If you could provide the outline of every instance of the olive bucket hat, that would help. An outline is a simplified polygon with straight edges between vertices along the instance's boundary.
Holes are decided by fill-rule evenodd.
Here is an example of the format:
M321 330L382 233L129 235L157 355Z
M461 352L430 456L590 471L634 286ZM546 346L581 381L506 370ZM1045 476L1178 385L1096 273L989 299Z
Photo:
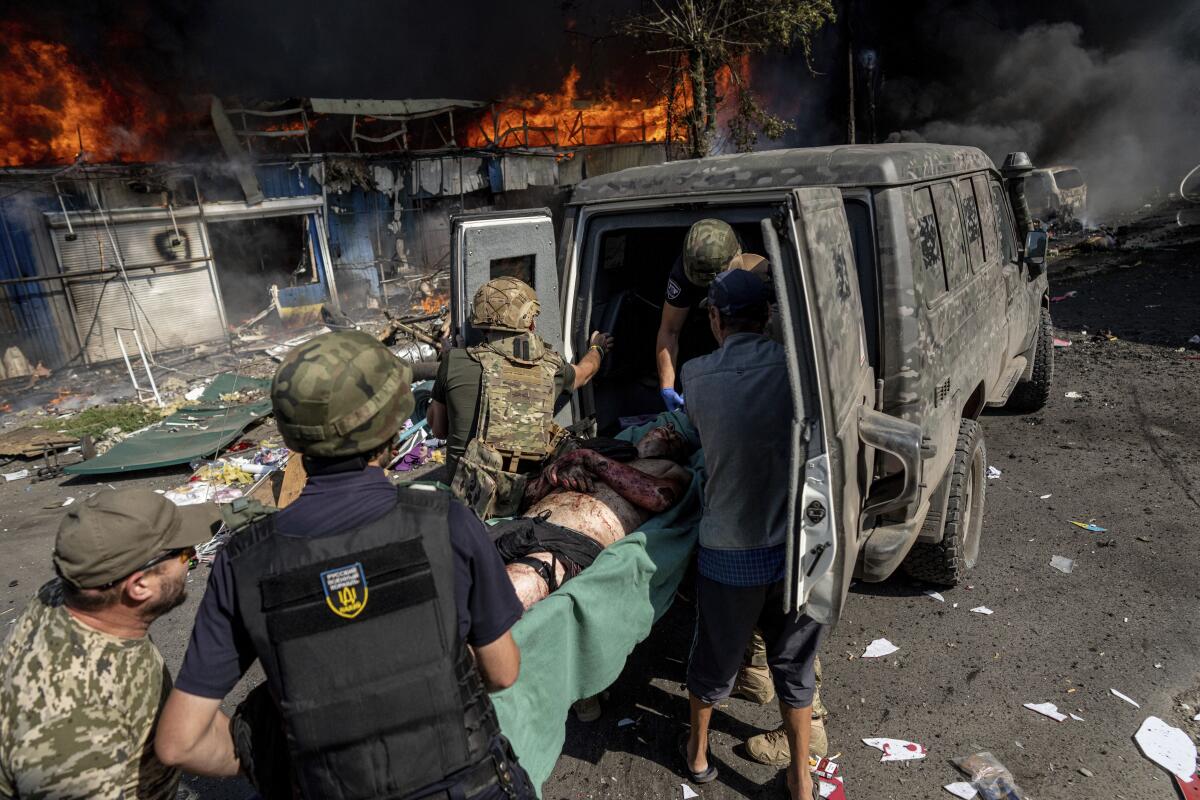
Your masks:
M306 455L323 458L339 458L369 453L389 441L414 409L415 403L411 388L411 369L372 336L361 331L349 330L322 334L294 348L283 360L272 382L271 398L278 428L287 446Z
M718 274L726 269L733 258L741 253L741 248L736 235L731 226L722 220L709 218L701 220L693 224L686 235L682 257L685 276L694 285L703 288L708 286Z

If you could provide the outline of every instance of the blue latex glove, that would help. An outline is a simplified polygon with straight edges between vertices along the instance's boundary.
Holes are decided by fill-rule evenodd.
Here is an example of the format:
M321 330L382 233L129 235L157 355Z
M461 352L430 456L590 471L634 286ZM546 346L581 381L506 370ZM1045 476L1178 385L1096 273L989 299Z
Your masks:
M660 390L660 395L668 411L675 411L681 409L685 403L684 398L673 388L665 388Z

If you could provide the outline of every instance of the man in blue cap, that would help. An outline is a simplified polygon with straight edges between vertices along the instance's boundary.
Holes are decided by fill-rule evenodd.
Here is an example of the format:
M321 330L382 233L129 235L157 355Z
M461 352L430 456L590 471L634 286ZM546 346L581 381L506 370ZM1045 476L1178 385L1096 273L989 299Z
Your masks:
M757 626L762 633L790 751L787 781L793 800L812 797L813 785L807 762L815 681L814 662L824 627L807 617L784 614L783 607L789 466L789 449L778 445L778 427L763 421L784 422L794 415L784 347L763 334L770 315L771 291L760 277L745 269L732 269L718 275L708 289L708 316L719 349L683 365L682 381L689 417L699 432L708 474L700 528L696 590L697 626L688 668L691 729L684 754L687 777L700 784L716 778L716 769L708 761L708 730L713 705L730 696L751 631Z

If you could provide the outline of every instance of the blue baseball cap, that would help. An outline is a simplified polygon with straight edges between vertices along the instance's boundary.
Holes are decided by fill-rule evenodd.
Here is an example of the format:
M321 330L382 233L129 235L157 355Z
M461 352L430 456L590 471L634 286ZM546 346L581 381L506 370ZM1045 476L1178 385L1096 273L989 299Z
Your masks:
M707 299L709 305L714 307L724 316L754 316L746 312L764 312L770 300L770 290L762 279L748 270L738 268L728 270L718 275L710 285Z

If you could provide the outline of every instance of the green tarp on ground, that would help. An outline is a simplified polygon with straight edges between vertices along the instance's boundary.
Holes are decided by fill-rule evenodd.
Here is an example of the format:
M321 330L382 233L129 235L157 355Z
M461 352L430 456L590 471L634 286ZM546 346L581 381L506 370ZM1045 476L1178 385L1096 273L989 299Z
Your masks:
M211 457L238 438L251 423L272 412L269 398L246 404L230 404L221 402L220 397L236 392L269 391L270 381L225 373L216 376L205 390L197 404L176 412L161 421L115 445L103 455L65 468L66 473L80 475L98 475L151 469L186 463L198 457Z
M527 611L511 631L521 651L521 672L515 685L492 696L502 730L511 742L518 759L539 789L550 775L564 745L566 720L572 702L600 693L616 680L633 648L647 636L654 622L668 610L694 550L701 507L701 490L704 474L702 453L698 450L691 463L695 476L686 496L671 510L653 518L635 532L606 548L588 569ZM662 414L658 420L671 421L696 444L695 430L681 413ZM660 421L626 430L620 437L635 442Z

